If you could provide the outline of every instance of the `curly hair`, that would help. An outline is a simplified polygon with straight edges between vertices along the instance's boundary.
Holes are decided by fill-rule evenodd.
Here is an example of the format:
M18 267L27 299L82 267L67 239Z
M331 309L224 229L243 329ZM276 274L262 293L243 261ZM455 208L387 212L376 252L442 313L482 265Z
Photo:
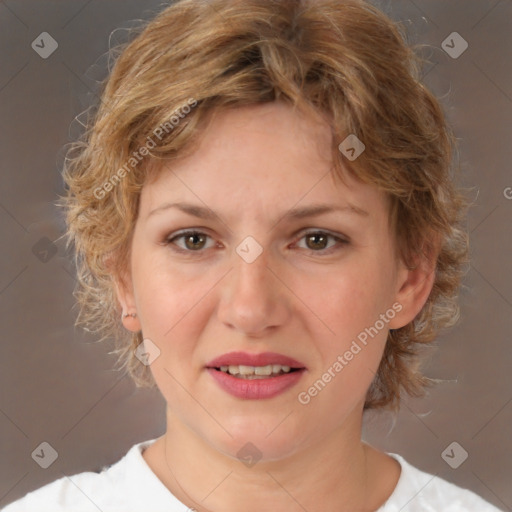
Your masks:
M342 163L352 176L387 193L391 201L389 221L396 239L397 255L410 267L420 257L436 253L434 286L422 310L411 323L389 332L381 363L366 396L365 409L384 407L398 409L402 390L413 396L421 396L431 381L420 372L421 348L432 343L442 329L453 325L459 319L458 291L468 257L468 236L464 227L468 198L454 184L456 138L447 124L440 102L421 82L422 59L408 43L403 27L363 0L177 0L139 28L132 40L111 50L116 62L101 85L101 102L90 117L82 137L67 151L63 172L67 194L61 198L66 214L68 247L73 245L78 281L75 296L81 309L76 322L104 339L115 339L118 358L138 386L155 386L150 370L134 357L134 348L143 341L142 333L127 333L122 326L115 282L128 269L131 241L142 188L158 161L169 161L191 152L212 114L218 110L281 100L329 120L332 133L332 157L335 171L343 182ZM365 143L365 152L349 163L337 147L350 133Z

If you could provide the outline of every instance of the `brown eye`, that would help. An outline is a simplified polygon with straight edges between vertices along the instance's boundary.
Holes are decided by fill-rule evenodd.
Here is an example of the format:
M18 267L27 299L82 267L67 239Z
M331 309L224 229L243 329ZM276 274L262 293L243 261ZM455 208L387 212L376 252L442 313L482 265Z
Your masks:
M187 248L192 250L197 249L201 249L205 245L205 241L206 237L199 233L194 233L192 234L188 234L183 236L185 243L185 244Z
M314 234L309 234L305 237L307 241L308 248L315 250L321 250L326 248L328 241L329 235L321 233L312 233Z
M167 246L171 244L177 247L173 248L179 252L202 252L202 249L206 247L207 239L210 237L204 233L196 231L186 231L188 232L183 232L174 236L169 237L164 241ZM183 243L177 243L178 240Z
M334 250L341 249L341 246L349 244L348 241L329 233L321 231L315 231L304 234L300 240L300 241L305 240L305 247L301 247L312 252L323 254L328 254ZM334 243L329 243L330 241L334 241Z

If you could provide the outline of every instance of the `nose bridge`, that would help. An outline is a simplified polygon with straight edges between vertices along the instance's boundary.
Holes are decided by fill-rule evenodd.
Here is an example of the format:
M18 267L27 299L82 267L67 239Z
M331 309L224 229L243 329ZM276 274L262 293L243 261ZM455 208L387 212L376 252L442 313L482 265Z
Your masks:
M257 230L256 238L250 235L246 236L241 241L234 249L232 256L233 264L232 278L235 283L238 292L245 292L257 291L258 286L268 286L269 276L270 271L267 267L270 263L271 256L269 250L270 236L262 234L261 230ZM255 228L251 230L255 233Z
M232 299L236 299L241 305L246 301L251 302L253 308L260 307L272 297L275 283L272 283L272 274L267 267L269 264L269 257L268 250L264 250L253 259L245 256L250 255L252 248L250 248L246 255L242 253L243 249L248 247L242 243L234 256L232 276L231 291Z
M276 326L284 321L286 309L285 298L283 297L282 286L269 268L272 264L269 251L261 246L259 255L254 253L257 248L249 240L246 245L243 241L233 254L233 260L232 269L223 291L219 312L220 320L231 327L242 332L256 334L264 331L269 327Z

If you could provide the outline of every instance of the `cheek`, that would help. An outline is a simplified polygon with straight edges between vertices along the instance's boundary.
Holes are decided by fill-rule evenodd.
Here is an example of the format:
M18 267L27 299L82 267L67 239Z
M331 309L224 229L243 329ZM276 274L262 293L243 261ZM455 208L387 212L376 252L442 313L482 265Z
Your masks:
M187 398L179 384L188 386L197 377L195 365L199 363L196 358L197 344L206 319L204 295L207 289L201 279L185 279L175 272L163 270L157 266L147 268L139 267L138 280L134 280L137 308L140 314L143 336L151 340L159 349L159 357L151 364L150 368L157 384L164 394L167 401L174 403L187 402Z
M140 267L137 281L135 283L137 307L140 313L144 337L152 340L160 350L160 355L151 365L150 369L158 386L168 403L178 410L186 410L190 405L190 397L182 386L189 389L199 376L199 361L197 357L198 342L208 317L206 309L207 302L206 291L215 285L215 281L209 284L206 278L197 277L193 279L172 271L160 265Z
M145 335L154 337L165 341L174 337L179 330L183 321L188 316L197 314L199 305L207 290L215 284L214 280L208 284L208 279L195 273L182 271L172 267L166 259L165 254L160 252L155 256L144 256L140 254L134 253L132 264L134 279L135 298L140 315Z
M329 343L330 346L343 345L353 339L366 328L370 327L388 307L386 296L387 285L383 280L384 273L373 265L362 262L345 266L337 271L333 271L319 280L318 277L308 282L296 283L299 296L306 297L306 303L316 320L316 332L324 331L326 338L330 334L332 339L338 340L338 344Z
M350 406L363 399L369 386L377 371L387 338L388 326L379 316L388 310L388 285L385 281L385 273L375 257L371 259L358 258L350 262L337 272L331 272L329 276L315 281L315 287L310 281L307 305L316 315L309 315L311 319L309 325L315 347L320 357L308 381L308 385L319 383L316 387L322 390L315 399L317 406L338 403ZM306 293L305 286L300 293ZM338 411L342 414L343 407Z

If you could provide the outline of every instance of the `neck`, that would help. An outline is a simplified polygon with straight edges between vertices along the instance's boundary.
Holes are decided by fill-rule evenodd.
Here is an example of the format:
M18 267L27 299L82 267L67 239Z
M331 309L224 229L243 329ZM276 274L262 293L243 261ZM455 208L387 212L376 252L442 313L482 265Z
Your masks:
M233 512L241 510L249 512L268 509L271 502L273 512L302 512L306 510L367 511L376 510L392 492L398 479L396 460L392 463L395 473L386 484L382 483L383 476L381 471L376 471L376 465L383 469L384 462L391 469L389 458L360 441L362 412L356 411L340 428L329 436L293 452L285 457L271 459L262 454L262 458L253 465L247 465L238 459L215 448L181 422L168 409L167 414L167 433L144 452L144 458L160 479L180 501L199 512L210 512L214 511Z

